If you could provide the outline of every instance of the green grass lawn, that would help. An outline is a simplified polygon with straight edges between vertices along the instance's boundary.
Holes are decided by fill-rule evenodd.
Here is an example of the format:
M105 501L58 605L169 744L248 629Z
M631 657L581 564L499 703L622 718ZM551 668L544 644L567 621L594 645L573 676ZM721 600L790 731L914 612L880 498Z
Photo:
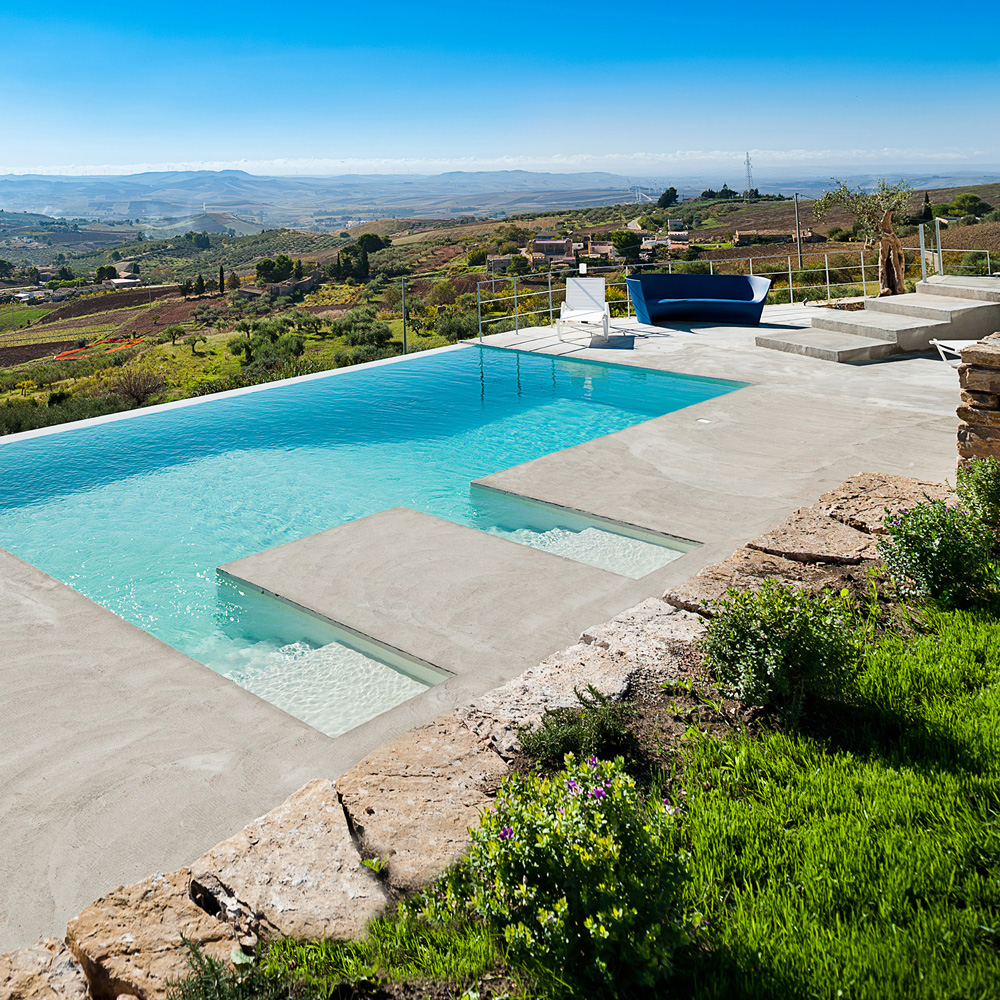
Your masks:
M1000 624L991 617L957 613L934 616L932 632L906 641L889 635L868 651L848 706L830 706L827 735L775 734L754 740L744 735L720 744L702 736L691 741L685 836L691 852L692 880L688 888L688 906L705 921L700 950L692 953L686 971L690 995L701 998L956 998L995 998L1000 980Z

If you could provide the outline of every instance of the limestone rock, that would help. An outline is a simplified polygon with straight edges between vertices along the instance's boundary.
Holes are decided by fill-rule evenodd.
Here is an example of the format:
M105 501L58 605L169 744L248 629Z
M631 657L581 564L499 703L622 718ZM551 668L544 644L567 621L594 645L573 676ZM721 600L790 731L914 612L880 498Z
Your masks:
M825 588L838 591L856 581L863 581L872 562L849 565L828 563L808 564L745 547L723 562L706 567L695 576L664 594L664 600L669 604L708 617L712 616L712 604L724 598L730 588L740 591L759 590L765 579L772 578L786 585L799 587L809 592L818 592Z
M249 824L242 831L212 848L191 866L193 881L201 887L214 876L230 896L257 912L264 932L286 936L346 938L362 935L369 920L383 912L388 902L388 894L378 877L362 863L334 785L323 778L307 783L277 808Z
M981 409L963 404L958 406L956 411L959 419L977 427L996 429L1000 427L1000 411Z
M994 410L1000 408L1000 397L996 394L980 392L972 392L965 390L961 390L961 401L971 407L979 409Z
M820 562L855 563L876 557L875 541L868 535L823 513L817 506L799 509L777 527L749 542L747 547L801 562Z
M110 1000L122 994L133 994L141 1000L158 1000L166 996L168 983L189 974L188 951L181 940L181 936L199 945L205 954L221 961L228 960L235 942L233 928L202 911L188 896L190 870L186 868L170 874L152 876L127 887L121 887L96 901L69 922L66 941L70 949L83 968L94 1000Z
M958 368L960 386L963 390L995 394L1000 394L1000 367L993 367L974 365L963 363Z
M390 885L405 892L429 883L460 857L468 843L468 828L477 824L481 812L490 802L486 789L497 785L506 770L505 762L452 715L402 735L371 754L337 780L337 790L366 855L383 859Z
M960 458L965 459L976 457L1000 456L1000 428L972 427L967 424L959 424L957 438L957 445Z
M686 676L690 665L689 647L703 627L695 616L684 614L654 599L628 610L608 622L586 630L579 643L558 652L504 684L480 696L472 705L458 711L467 726L504 756L512 756L521 728L536 726L547 710L579 706L576 690L585 691L590 685L607 697L618 698L644 690L664 680Z
M994 334L962 349L960 353L963 364L968 364L1000 368L1000 337Z
M594 645L620 655L631 661L653 669L659 669L665 656L679 645L688 645L703 637L706 623L696 615L684 612L658 599L648 599L632 609L628 609L607 622L587 629L581 636L581 643Z
M883 523L886 507L893 511L914 506L929 499L953 502L956 496L950 489L942 484L907 477L876 473L863 473L849 478L839 487L822 495L812 507L853 528L872 534L884 533Z
M87 1000L87 983L83 971L63 942L55 938L47 938L32 946L0 956L0 996L5 1000Z

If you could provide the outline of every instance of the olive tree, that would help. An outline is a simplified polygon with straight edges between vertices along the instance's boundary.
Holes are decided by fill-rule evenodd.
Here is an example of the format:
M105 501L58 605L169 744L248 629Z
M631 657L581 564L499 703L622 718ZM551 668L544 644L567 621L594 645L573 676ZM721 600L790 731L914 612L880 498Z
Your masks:
M836 187L825 192L814 206L815 218L820 221L834 206L840 206L856 219L858 234L868 248L877 241L879 245L879 296L905 293L905 263L902 245L893 228L892 220L893 214L903 217L912 187L902 180L890 185L883 177L879 179L873 191L867 193L862 187L852 191L845 182L833 178Z

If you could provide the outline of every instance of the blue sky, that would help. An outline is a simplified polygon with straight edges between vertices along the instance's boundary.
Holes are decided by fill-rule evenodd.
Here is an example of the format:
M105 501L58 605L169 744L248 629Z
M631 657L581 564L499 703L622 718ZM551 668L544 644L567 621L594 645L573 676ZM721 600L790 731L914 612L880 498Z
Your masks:
M826 176L831 167L926 169L1000 167L1000 4L961 0L948 4L809 3L655 2L651 4L483 2L278 4L247 0L179 0L115 5L55 0L0 16L0 172L103 172L184 166L241 167L255 173L434 172L450 169L610 170L631 175L666 176L740 165L743 150L752 150L756 170Z

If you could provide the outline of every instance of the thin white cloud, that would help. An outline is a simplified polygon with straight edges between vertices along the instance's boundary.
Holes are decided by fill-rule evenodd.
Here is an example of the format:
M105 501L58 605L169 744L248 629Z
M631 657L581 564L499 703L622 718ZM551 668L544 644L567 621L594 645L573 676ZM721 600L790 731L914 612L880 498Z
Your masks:
M260 175L305 176L326 176L357 173L400 173L431 174L449 171L523 170L561 172L592 171L657 172L686 167L693 169L730 169L741 166L747 150L686 150L669 152L576 152L541 156L529 155L488 157L394 158L375 157L246 159L108 164L38 165L5 170L10 174L85 175L118 175L157 171L225 170L234 169ZM748 150L757 170L805 167L887 164L914 167L925 165L981 165L993 159L981 150L954 151L882 148L878 149L834 149Z

